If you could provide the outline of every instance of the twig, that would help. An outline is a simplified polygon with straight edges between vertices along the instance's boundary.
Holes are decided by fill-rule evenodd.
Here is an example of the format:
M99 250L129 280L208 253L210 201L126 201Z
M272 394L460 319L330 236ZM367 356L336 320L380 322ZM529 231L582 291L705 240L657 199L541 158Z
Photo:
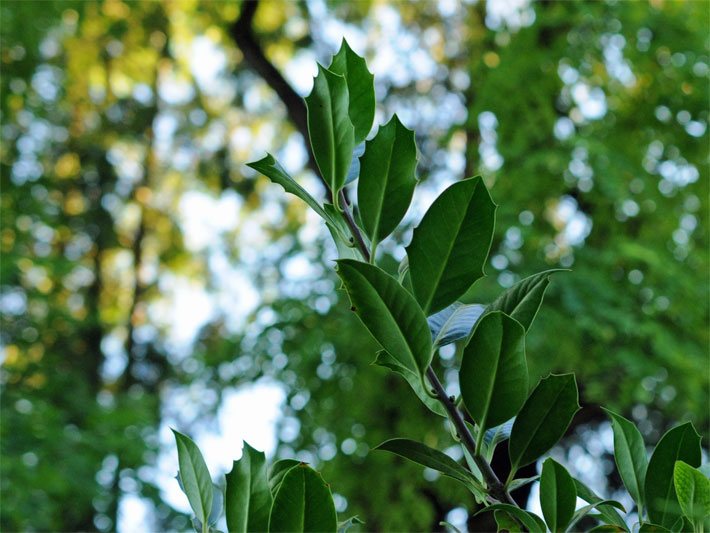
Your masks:
M339 196L340 201L346 221L357 244L360 251L367 262L370 262L370 253L362 235L357 225L354 220L350 211L348 203L343 190L341 190Z

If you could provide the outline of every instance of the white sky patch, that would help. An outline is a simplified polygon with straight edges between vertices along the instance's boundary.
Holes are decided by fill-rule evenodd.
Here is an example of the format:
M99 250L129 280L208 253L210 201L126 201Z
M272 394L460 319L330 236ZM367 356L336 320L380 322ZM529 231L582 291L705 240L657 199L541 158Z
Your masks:
M197 252L216 245L220 242L222 232L235 228L239 220L239 214L243 201L236 193L229 191L224 193L218 199L199 191L188 191L181 197L179 209L185 244L190 251Z
M207 94L213 94L215 90L219 89L221 93L221 88L215 83L227 64L227 59L223 49L218 46L213 40L205 36L199 36L192 41L190 49L190 56L189 60L192 73L201 90Z
M606 98L603 90L598 87L591 87L585 83L580 82L573 85L571 93L576 105L585 119L594 120L601 118L606 114L607 108Z

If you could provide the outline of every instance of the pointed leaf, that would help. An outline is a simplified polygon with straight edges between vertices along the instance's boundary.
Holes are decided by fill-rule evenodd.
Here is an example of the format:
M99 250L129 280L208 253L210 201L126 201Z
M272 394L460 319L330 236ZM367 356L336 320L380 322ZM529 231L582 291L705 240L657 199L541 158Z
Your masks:
M451 304L467 291L475 281L484 275L483 270L492 241L496 208L481 178L477 177L455 183L445 190L434 202L424 216L418 227L414 229L412 240L407 248L412 286L417 300L428 315L434 313Z
M525 478L520 478L512 480L508 486L509 492L512 492L528 484L538 480L540 476L536 474L536 476Z
M338 260L338 274L344 282L355 312L379 344L403 366L421 377L431 361L432 347L426 319L413 297L393 278L377 266L352 260Z
M418 373L410 370L403 366L387 352L383 350L377 353L376 358L373 364L385 367L401 375L408 383L422 403L434 413L446 418L447 414L443 406L437 399L433 398L424 390L424 386L421 378Z
M352 50L344 38L340 49L334 57L328 69L332 72L344 76L347 82L349 98L348 112L354 128L355 144L359 143L366 138L372 127L375 111L374 75L370 73L364 59L352 51Z
M509 315L519 321L527 331L534 319L540 307L544 294L549 283L549 278L552 273L566 271L563 269L554 269L538 273L533 275L520 281L505 291L488 306L486 312L501 311Z
M541 380L523 406L514 423L509 444L509 454L513 470L531 463L552 447L563 436L573 417L580 407L578 401L578 392L574 374L551 375Z
M682 512L690 521L693 525L696 531L701 529L702 523L710 517L710 481L697 469L682 461L676 461L674 469L674 485Z
M267 153L265 157L255 162L247 163L248 166L261 173L275 183L282 186L286 192L293 194L302 200L326 221L333 223L331 218L314 198L289 175L286 171L272 155Z
M487 512L499 510L504 511L520 521L529 532L533 533L545 533L546 529L545 524L540 517L533 513L529 512L510 504L495 504L484 508L475 515Z
M385 441L375 448L375 450L384 450L393 453L424 466L438 471L445 475L457 480L461 482L468 487L472 484L479 485L476 479L462 466L447 455L440 451L429 447L422 443L413 440L401 438L396 438Z
M416 184L415 171L417 160L414 132L406 128L395 114L390 121L379 129L375 137L366 143L366 149L360 160L361 174L358 184L358 204L365 232L373 242L380 242L392 232L401 221L410 205Z
M620 502L613 500L601 500L597 502L589 504L575 511L571 521L568 526L568 531L575 531L574 528L579 521L592 511L597 509L599 506L606 505L616 507L625 513L625 509ZM598 517L602 515L594 515Z
M599 503L597 510L606 521L608 523L620 528L625 531L629 531L628 526L617 510L608 504L604 504L602 499L584 484L575 478L574 480L577 496L583 500L590 504Z
M605 409L612 419L612 425L614 436L614 457L620 475L626 488L641 510L644 506L644 485L648 463L648 459L642 435L634 424L622 416Z
M286 473L292 468L301 464L301 461L293 459L284 459L275 462L268 470L268 484L272 494L275 494Z
M512 517L506 512L501 510L495 510L494 513L494 517L496 521L497 527L497 531L500 532L506 531L512 533L522 532L520 524Z
M330 489L318 473L303 463L287 471L282 481L273 502L270 515L268 531L273 532L335 532L337 528L336 514Z
M209 523L209 515L212 509L213 497L213 484L204 459L197 445L188 437L172 429L175 438L178 452L179 476L183 490L187 496L190 505L198 520L202 523Z
M551 532L564 531L572 518L575 510L576 492L574 481L565 468L550 457L543 464L540 483L540 502L544 518Z
M676 461L681 460L694 467L699 467L701 459L700 437L691 422L687 422L668 431L661 439L657 445L649 462L644 485L645 499L649 518L652 522L670 529L680 516L680 509L674 485L673 472Z
M242 456L238 461L234 461L232 470L226 476L226 517L228 530L232 532L265 531L268 526L269 514L272 502L272 497L267 480L267 471L265 454L254 449L248 443L244 442Z
M319 65L311 94L305 99L308 113L308 127L311 145L316 162L323 178L329 184L334 198L337 202L338 193L344 184L350 164L355 143L354 138L354 129L348 113L349 98L347 84L344 76L331 72Z
M470 341L464 350L459 377L462 399L473 420L484 430L502 423L515 416L525 400L528 388L528 376L524 345L524 330L518 322L500 312L494 312L483 317L479 322Z
M490 462L494 454L496 448L498 444L510 438L511 433L515 418L513 418L495 427L486 430L484 435L482 455Z
M444 309L432 315L427 318L432 335L434 346L437 347L444 346L461 339L468 337L477 321L483 313L485 307L478 304L463 304L460 302L455 302Z

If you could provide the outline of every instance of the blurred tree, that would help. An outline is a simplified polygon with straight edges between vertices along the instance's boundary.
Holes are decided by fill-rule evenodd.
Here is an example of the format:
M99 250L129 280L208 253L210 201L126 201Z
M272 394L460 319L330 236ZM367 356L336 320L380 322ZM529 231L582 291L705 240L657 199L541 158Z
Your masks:
M505 8L497 2L380 3L374 2L127 3L110 0L103 2L5 2L2 6L2 145L0 163L2 190L2 399L1 528L11 530L113 530L123 501L134 496L152 504L150 529L183 529L188 522L167 503L164 480L174 474L156 470L166 424L210 430L223 393L266 376L281 383L288 395L279 429L279 456L298 456L321 467L347 511L359 514L373 530L435 529L453 507L472 509L473 501L444 478L431 483L416 468L368 450L389 436L406 436L440 447L438 423L420 408L405 385L371 362L375 351L324 266L335 254L317 220L296 232L305 214L297 199L285 201L242 164L269 149L313 190L322 192L305 149L302 96L317 58L326 64L343 34L370 57L385 104L375 120L382 124L394 110L417 132L422 183L416 205L421 210L445 182L481 172L501 205L489 274L467 297L483 303L499 288L546 267L572 267L574 272L556 276L527 349L538 362L531 370L535 378L550 371L577 370L585 402L599 401L633 415L652 441L671 420L690 417L707 429L707 198L708 13L702 3L590 3L544 2ZM382 262L395 271L405 233L381 244ZM577 424L597 422L597 412L589 408ZM457 354L445 351L439 363L445 371ZM458 385L444 372L453 393Z

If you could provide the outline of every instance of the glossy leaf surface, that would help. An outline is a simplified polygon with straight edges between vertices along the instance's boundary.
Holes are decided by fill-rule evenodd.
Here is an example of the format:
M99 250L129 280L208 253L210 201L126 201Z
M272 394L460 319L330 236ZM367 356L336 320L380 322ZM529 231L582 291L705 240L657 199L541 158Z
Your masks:
M226 476L227 485L226 490L226 513L227 525L230 532L265 531L268 526L269 514L272 502L272 497L267 480L267 471L265 454L254 449L248 443L244 442L242 457L238 460L233 462L233 468Z
M644 485L648 463L648 459L642 435L634 424L620 415L606 410L612 420L612 425L614 436L614 455L617 468L627 490L640 508L644 508Z
M518 322L501 312L494 312L483 317L479 322L470 341L464 350L460 371L459 380L462 398L466 408L476 423L484 430L498 425L508 420L516 414L526 399L528 387L528 376L524 345L524 330Z
M314 156L322 176L332 191L334 199L337 199L337 194L344 184L350 166L354 145L354 129L348 114L349 99L347 83L344 76L331 72L319 65L312 92L305 100L308 113L308 128Z
M478 304L464 304L460 302L455 302L445 308L427 318L432 335L433 342L435 347L444 346L467 337L471 332L477 321L483 313L486 307Z
M338 265L338 274L343 281L355 311L358 316L379 344L401 365L421 377L430 363L432 352L431 340L426 319L413 297L392 277L377 266L352 260L339 260Z
M412 286L417 300L428 315L434 313L453 303L471 287L475 281L484 275L483 269L491 244L495 220L495 206L481 178L477 177L457 182L446 189L434 202L425 214L421 222L414 230L412 240L407 249Z
M525 403L517 416L511 432L509 444L509 455L514 469L531 463L556 444L564 434L572 419L580 407L578 401L578 392L574 374L564 374L562 375L551 375L541 380Z
M693 467L699 466L701 459L700 437L692 424L689 422L671 429L661 438L654 451L649 462L644 487L646 504L649 517L652 522L670 529L678 519L680 508L676 494L673 476L676 461L683 461Z
M576 498L576 488L572 478L564 467L549 457L543 464L540 482L540 501L543 515L550 531L554 532L563 531L570 522L574 514Z
M358 184L358 204L365 232L373 242L379 242L390 234L402 220L411 202L416 184L415 171L417 160L414 132L403 125L395 114L388 123L380 128L374 138L366 142L365 152L360 161L360 178Z
M349 100L348 113L354 128L354 135L355 143L358 144L366 138L372 127L375 111L374 75L368 69L364 58L356 54L344 38L340 50L333 58L331 64L328 68L331 72L344 76L347 84Z
M269 532L335 532L337 528L337 519L330 489L318 473L303 463L289 470L284 477L274 498L269 521Z
M674 485L679 503L683 513L691 522L696 530L699 530L702 523L710 519L710 480L706 477L697 469L682 461L676 461L674 469Z

